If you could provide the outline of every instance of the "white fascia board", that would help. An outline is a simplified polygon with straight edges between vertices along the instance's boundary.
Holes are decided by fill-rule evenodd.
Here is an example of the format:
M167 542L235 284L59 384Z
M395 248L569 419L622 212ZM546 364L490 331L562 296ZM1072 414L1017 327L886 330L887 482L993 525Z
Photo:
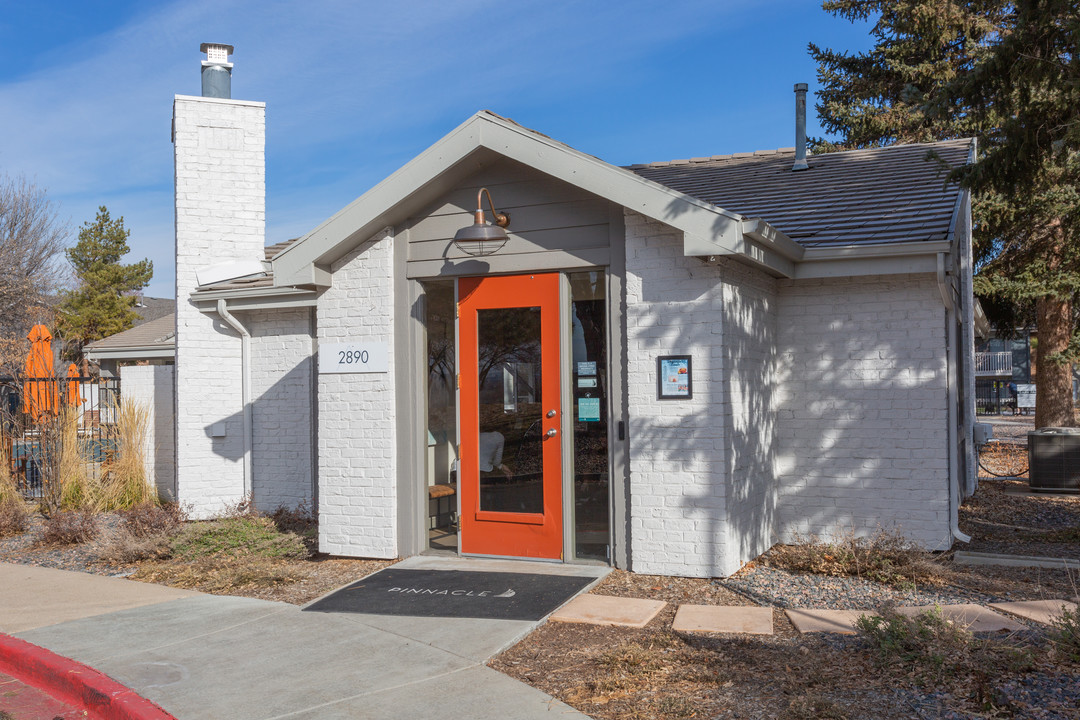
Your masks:
M939 253L949 253L951 244L947 241L929 242L928 241L889 243L807 248L801 262L797 266L793 277L797 279L921 273L933 273L937 271L937 257Z
M216 312L216 303L218 299L225 299L230 309L244 310L265 309L280 309L316 306L319 293L314 290L286 287L265 287L253 289L242 289L193 292L188 296L204 312L211 311Z
M90 351L84 353L89 361L112 360L175 358L175 345L148 347L150 346Z
M322 282L316 282L315 269L322 258L339 254L338 246L356 237L366 240L390 223L384 220L391 210L428 182L462 160L480 146L478 124L481 116L476 115L301 238L273 258L272 263L276 285L314 284L324 287L331 285L329 273L323 268Z
M393 209L482 148L524 164L560 180L682 231L690 245L684 250L687 255L733 255L789 276L791 263L802 250L782 236L766 233L748 242L741 217L610 164L490 114L480 112L272 259L276 285L323 284L313 277L313 269L344 254L341 246L373 235L383 226L394 224ZM757 230L761 223L755 219L750 229Z

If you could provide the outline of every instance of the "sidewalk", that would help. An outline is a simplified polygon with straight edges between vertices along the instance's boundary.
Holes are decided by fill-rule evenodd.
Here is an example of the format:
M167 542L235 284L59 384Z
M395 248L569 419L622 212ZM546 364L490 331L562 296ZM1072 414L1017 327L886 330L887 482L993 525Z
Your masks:
M470 718L582 718L586 717L543 693L486 667L484 662L531 631L538 623L523 621L419 618L348 614L303 613L293 605L242 598L205 595L118 579L0 563L0 630L101 670L182 720L201 718L268 720L275 718L413 718L437 712L440 716ZM600 574L604 569L514 563L531 572L580 572ZM432 561L420 558L403 562L426 564Z

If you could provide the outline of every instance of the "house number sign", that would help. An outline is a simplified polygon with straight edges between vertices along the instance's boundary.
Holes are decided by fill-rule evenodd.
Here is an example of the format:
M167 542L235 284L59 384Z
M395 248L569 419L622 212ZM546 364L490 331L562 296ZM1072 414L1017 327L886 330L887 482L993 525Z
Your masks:
M319 345L319 374L350 373L388 373L388 346L384 341L374 343L328 343Z

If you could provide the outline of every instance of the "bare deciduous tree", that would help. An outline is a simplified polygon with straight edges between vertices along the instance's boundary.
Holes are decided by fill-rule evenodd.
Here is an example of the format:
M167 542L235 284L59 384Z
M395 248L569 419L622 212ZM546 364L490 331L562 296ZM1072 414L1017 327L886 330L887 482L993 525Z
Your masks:
M49 199L45 190L23 177L11 177L0 173L0 375L9 375L21 368L27 351L26 335L35 323L52 324L53 317L52 300L62 278L63 267L60 261L68 228L58 217L55 206Z

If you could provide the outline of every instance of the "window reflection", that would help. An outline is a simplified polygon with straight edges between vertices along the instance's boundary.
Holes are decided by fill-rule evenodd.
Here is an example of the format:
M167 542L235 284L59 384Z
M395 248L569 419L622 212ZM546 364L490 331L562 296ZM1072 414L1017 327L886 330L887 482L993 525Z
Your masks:
M542 412L540 402L542 395L541 338L540 307L478 310L477 316L478 358L480 511L535 513L543 513Z
M603 272L570 273L572 332L572 388L574 420L573 453L575 554L577 558L608 560L609 524L608 403L608 392L605 276Z

